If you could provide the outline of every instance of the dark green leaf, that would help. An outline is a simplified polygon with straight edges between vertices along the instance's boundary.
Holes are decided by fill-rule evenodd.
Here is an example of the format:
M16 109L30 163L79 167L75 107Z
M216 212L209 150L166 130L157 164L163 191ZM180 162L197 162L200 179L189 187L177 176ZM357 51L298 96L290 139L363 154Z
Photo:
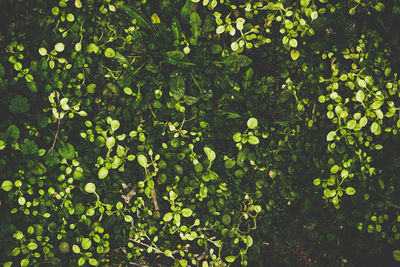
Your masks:
M190 19L191 31L195 39L196 39L200 36L201 32L201 28L200 27L202 23L201 19L198 13L196 12L192 12L190 15Z
M13 143L17 141L18 140L20 136L20 132L17 126L13 124L9 126L5 133L7 139L11 139L11 140Z
M185 95L184 96L184 102L188 105L192 105L198 102L200 100L198 99L200 98L191 96Z
M169 85L171 93L175 100L178 101L183 97L184 97L185 91L185 82L183 77L179 75L178 77L171 78L169 82Z
M71 160L74 158L75 154L75 150L73 145L69 143L68 143L64 145L61 145L58 151L62 157L66 159Z

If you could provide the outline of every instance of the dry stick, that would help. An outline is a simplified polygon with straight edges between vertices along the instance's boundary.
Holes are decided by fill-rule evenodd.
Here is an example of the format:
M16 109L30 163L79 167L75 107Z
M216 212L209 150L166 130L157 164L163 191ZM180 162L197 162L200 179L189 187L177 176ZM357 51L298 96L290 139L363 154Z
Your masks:
M151 194L153 201L155 210L159 211L157 210L159 210L159 205L158 205L156 192L154 187L152 188L151 189ZM150 176L150 171L146 169L147 175Z
M132 262L129 263L133 266L145 267L149 267L149 265L145 265Z
M60 115L57 111L58 122L57 129L54 140L53 141L52 145L50 149L51 152L54 153L54 150L56 142L60 129Z
M145 247L153 249L156 253L165 254L165 253L157 248L153 247L149 245L136 240L131 238L129 238L129 241L131 241L143 246L145 246Z

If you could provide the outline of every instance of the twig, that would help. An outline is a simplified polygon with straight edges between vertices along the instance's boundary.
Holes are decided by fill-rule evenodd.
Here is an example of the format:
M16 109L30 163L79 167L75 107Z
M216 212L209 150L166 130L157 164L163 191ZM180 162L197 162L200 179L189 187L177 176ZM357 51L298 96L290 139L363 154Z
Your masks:
M159 206L158 205L156 192L154 186L151 190L151 194L153 201L155 209L156 210L158 211L159 210Z
M149 245L136 240L131 238L129 238L129 241L131 241L143 246L145 246L145 247L153 249L156 253L165 254L165 253L157 248L153 247Z
M159 210L159 206L157 200L157 195L154 187L152 188L151 189L151 197L152 197L155 210L159 211L157 210ZM147 168L146 172L148 173L146 173L149 178L150 176L150 172Z
M60 117L60 113L58 112L57 111L57 115L58 119L57 117L58 122L57 129L52 145L50 149L51 153L55 153L54 152L56 141L57 140L60 129L60 121L61 121Z
M133 266L145 267L149 267L149 265L145 265L132 262L128 262Z

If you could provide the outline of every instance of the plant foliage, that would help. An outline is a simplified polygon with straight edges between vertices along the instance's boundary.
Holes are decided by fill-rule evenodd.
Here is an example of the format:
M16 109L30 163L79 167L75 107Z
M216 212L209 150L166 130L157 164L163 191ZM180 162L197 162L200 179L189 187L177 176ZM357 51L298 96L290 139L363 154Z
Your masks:
M365 264L365 255L375 250L389 251L386 261L400 261L400 178L400 142L398 136L400 127L399 34L396 27L400 21L400 1L280 0L269 1L235 0L89 0L33 1L12 0L0 5L0 10L9 10L1 17L0 40L0 83L2 120L0 124L0 181L1 187L0 256L3 266L148 266L265 266L266 258L275 266L306 266L310 261L317 266L337 266Z

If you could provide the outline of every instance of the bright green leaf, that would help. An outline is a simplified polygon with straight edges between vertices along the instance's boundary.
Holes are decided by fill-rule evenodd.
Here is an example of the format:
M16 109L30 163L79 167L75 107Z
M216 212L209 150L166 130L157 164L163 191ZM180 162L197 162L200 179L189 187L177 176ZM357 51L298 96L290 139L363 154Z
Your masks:
M163 221L168 222L172 220L173 216L174 215L170 212L166 213L163 217Z
M85 191L88 193L94 193L96 189L96 187L94 183L87 183L85 186Z
M236 256L227 256L225 259L227 262L232 263L236 260Z
M294 61L298 59L300 56L300 52L297 50L291 50L291 57L293 61L294 59Z
M193 212L192 210L188 208L184 208L183 210L182 208L182 215L185 217L189 217L191 216Z
M247 127L251 129L255 129L258 125L258 120L255 118L251 118L249 119L248 119L247 123Z
M115 51L111 48L106 48L105 52L104 53L107 58L113 58L115 55Z
M83 238L81 242L81 244L82 248L86 250L90 248L92 244L92 241L88 238Z
M7 180L5 181L3 181L1 188L6 191L11 191L13 187L13 183L11 181Z
M356 94L356 100L359 102L363 102L365 98L365 95L363 91L361 90L359 90Z
M115 145L115 138L113 137L108 137L106 141L106 145L109 150Z
M61 52L64 51L65 45L62 43L60 42L55 45L55 49L57 52Z
M204 151L206 154L209 161L211 162L215 160L216 156L215 152L211 149L207 147L204 147Z
M253 145L255 145L259 144L259 138L253 135L250 135L248 138L248 142Z
M108 169L104 167L103 167L99 170L98 175L99 179L103 179L107 177L108 173Z
M147 168L147 160L146 156L142 155L141 153L138 157L138 162L143 168Z
M346 194L350 195L354 195L356 192L356 190L352 187L347 187L345 190Z
M394 250L393 252L393 256L394 260L399 261L400 261L400 250Z

